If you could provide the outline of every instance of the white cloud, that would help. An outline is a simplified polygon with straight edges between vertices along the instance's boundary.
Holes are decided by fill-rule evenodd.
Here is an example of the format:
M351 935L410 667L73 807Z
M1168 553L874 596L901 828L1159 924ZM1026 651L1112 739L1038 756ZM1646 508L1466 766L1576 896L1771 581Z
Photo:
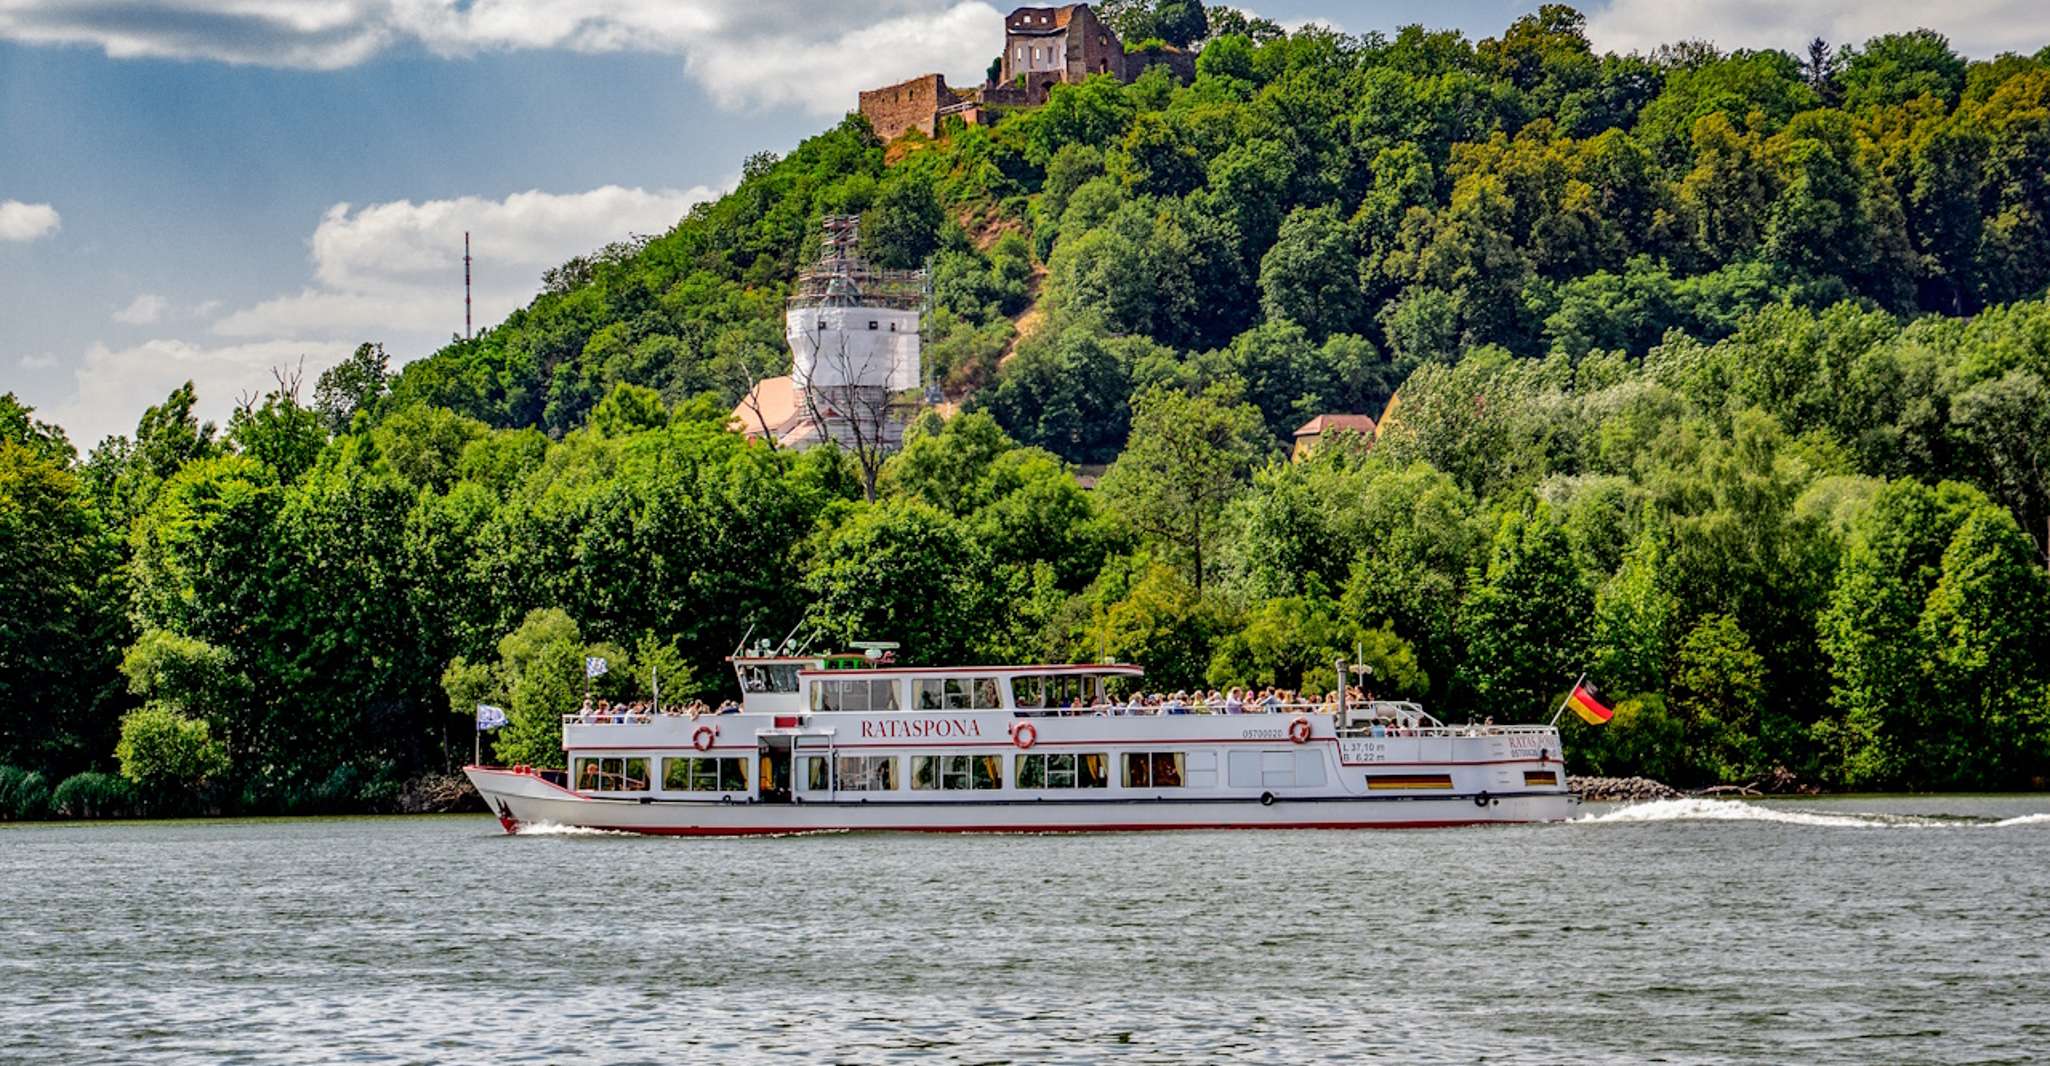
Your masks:
M689 51L688 68L722 105L733 108L749 105L794 105L822 114L840 114L855 107L858 92L929 72L953 74L959 82L972 73L978 82L991 59L1003 50L1001 14L993 7L980 2L959 4L941 13L921 12L874 20L829 36L806 31L810 16L791 19L786 30L722 47Z
M853 91L931 71L978 75L1003 42L999 12L983 0L878 0L868 3L820 3L815 0L130 0L0 0L0 40L97 46L115 58L159 57L295 68L334 69L356 65L391 47L413 44L449 58L494 51L559 48L594 54L629 51L675 55L723 104L799 104L821 114L839 114L854 105Z
M48 369L54 367L57 363L57 359L54 353L42 352L23 356L17 361L22 369L32 371Z
M325 213L308 239L310 278L296 290L224 313L211 321L212 340L165 336L122 348L96 342L78 365L69 399L44 405L43 415L63 425L74 441L89 447L111 433L132 433L140 413L187 379L196 383L202 417L224 423L238 396L259 394L273 385L272 369L303 367L304 400L317 376L366 340L384 342L396 362L430 352L462 328L462 255L464 231L472 233L476 326L495 324L536 295L543 270L632 234L665 233L696 203L719 194L716 189L656 190L607 186L579 193L522 192L498 200L479 197L334 206ZM160 323L171 306L155 294L144 294L114 317L130 324ZM46 355L22 359L23 369L52 370L56 361ZM192 319L205 320L221 309L216 300L196 306Z
M134 325L147 325L159 321L168 305L164 297L151 293L144 293L139 295L128 305L110 316L117 322Z
M1797 52L1818 35L1835 44L1860 44L1878 34L1928 27L1944 34L1962 54L1984 58L2003 51L2033 52L2050 42L2050 5L2041 0L1955 0L1941 5L1918 0L1614 0L1606 9L1589 14L1589 36L1600 50L1649 50L1661 44L1687 39L1709 39L1722 48L1779 48Z
M75 444L87 449L111 434L131 434L145 407L161 402L172 389L190 379L198 392L200 417L223 424L239 395L260 393L273 385L272 369L304 367L306 387L301 399L309 399L312 379L354 350L347 342L289 339L273 339L221 346L204 346L177 339L155 339L119 350L97 343L89 349L75 373L77 390L71 400L53 405L39 413L63 426Z
M419 202L401 201L355 207L344 202L328 209L309 241L314 281L302 289L227 313L212 324L214 333L227 337L304 336L365 339L414 334L444 338L462 328L462 235L472 234L474 321L479 327L499 321L538 292L541 271L633 233L659 234L674 226L694 204L719 194L715 189L653 190L607 186L574 195L528 191L497 200L474 197Z
M50 235L61 227L61 216L50 204L33 204L10 200L0 201L0 242L28 242Z

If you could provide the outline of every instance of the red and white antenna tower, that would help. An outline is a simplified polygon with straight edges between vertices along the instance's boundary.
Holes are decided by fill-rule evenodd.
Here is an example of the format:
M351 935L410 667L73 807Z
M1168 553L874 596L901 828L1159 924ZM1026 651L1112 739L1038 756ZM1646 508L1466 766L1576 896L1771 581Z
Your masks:
M471 268L470 235L467 230L464 235L465 243L464 265L465 277L465 339L472 339L471 302Z

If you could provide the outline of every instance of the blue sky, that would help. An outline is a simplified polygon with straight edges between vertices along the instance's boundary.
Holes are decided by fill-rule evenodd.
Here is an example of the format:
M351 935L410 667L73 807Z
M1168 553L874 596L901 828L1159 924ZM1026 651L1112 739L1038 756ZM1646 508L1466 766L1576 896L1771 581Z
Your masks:
M923 0L823 4L775 0L0 0L0 391L15 391L87 447L108 433L130 432L143 407L188 377L199 382L205 414L223 419L237 394L266 387L272 366L304 364L307 381L362 340L382 340L397 362L424 355L461 327L461 232L475 233L480 327L531 298L543 268L632 232L662 231L695 201L731 185L747 153L785 150L848 110L857 89L935 69L972 83L1000 45L999 4ZM1976 56L2050 44L2050 4L2039 0L1959 0L1938 10L1901 0L1604 0L1586 5L1597 46L1624 50L1691 36L1730 46L1796 46L1817 32L1839 41L1927 23ZM1247 5L1283 22L1324 21L1356 33L1420 20L1486 37L1536 5L1535 0L1449 0L1432 4L1279 0Z

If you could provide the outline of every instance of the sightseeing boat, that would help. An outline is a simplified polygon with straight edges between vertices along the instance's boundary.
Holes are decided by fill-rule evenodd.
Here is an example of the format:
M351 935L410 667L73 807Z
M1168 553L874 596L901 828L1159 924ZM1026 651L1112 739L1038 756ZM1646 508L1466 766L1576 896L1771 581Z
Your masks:
M1132 708L1125 696L1144 676L1139 666L1099 664L936 668L891 666L871 648L865 656L736 655L730 658L744 696L736 714L577 713L562 718L567 770L471 765L465 771L508 832L544 824L651 834L734 835L843 830L1055 832L1214 828L1407 828L1562 820L1572 812L1557 730L1548 725L1444 725L1408 702L1344 698L1323 705L1247 705L1233 713L1172 713Z

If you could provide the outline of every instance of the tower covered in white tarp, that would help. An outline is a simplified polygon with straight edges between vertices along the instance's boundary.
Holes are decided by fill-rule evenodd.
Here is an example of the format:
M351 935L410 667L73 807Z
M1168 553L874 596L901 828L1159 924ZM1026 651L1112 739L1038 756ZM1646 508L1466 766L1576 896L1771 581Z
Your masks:
M896 448L917 401L916 392L922 384L920 318L927 297L926 272L880 270L859 255L859 216L828 216L823 223L819 258L799 275L786 315L786 340L792 355L791 386L802 425L784 439L795 447L830 439L852 447Z

